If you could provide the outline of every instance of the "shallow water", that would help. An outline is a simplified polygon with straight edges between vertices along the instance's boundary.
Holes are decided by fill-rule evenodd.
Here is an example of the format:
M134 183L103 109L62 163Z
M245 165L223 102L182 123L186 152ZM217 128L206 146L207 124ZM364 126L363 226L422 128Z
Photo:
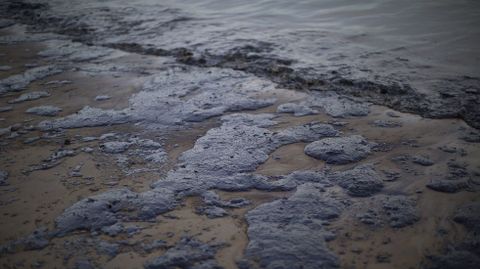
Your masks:
M326 0L318 1L217 1L213 0L199 1L170 1L137 0L133 1L61 1L65 7L52 1L51 6L62 13L68 12L72 7L89 9L90 14L100 13L90 8L101 6L119 10L117 15L128 14L130 21L135 21L142 26L124 29L134 36L139 35L129 42L146 42L168 47L183 46L191 46L213 51L230 48L250 42L261 41L273 43L279 56L311 64L320 64L333 67L339 63L347 63L360 69L367 67L377 74L385 72L385 67L398 68L399 75L407 76L412 73L423 73L425 69L436 68L439 75L461 75L478 76L480 59L478 47L480 40L480 3L476 1L452 1L448 0L432 1L425 0L417 1L372 0L359 2L350 0L336 1ZM114 22L126 18L107 19L93 16L85 22L102 27L110 26ZM172 16L178 20L166 30L155 28ZM430 69L427 74L435 75ZM408 60L414 63L405 64Z
M480 55L476 44L480 43L480 3L473 1L412 1L372 0L359 3L355 1L195 1L188 0L178 1L165 0L103 1L55 0L40 9L33 8L34 16L29 13L20 13L25 7L17 9L5 8L7 17L15 16L40 31L51 31L69 36L75 41L145 54L176 56L182 62L190 64L232 68L267 77L283 86L290 88L339 90L352 95L365 97L368 101L428 117L461 117L474 127L480 127L478 103L480 99L480 86L479 71Z
M376 74L383 74L386 67L398 69L399 76L413 76L412 73L424 73L427 68L427 74L436 76L461 75L478 76L479 72L480 55L478 47L480 40L480 3L473 1L412 1L374 0L357 2L351 0L343 1L244 1L240 4L236 1L165 1L166 5L179 8L202 18L207 18L213 23L221 23L226 28L246 27L253 32L265 32L254 39L276 43L279 47L278 52L280 56L315 65L319 63L333 67L341 63L348 63L360 69L369 68ZM286 39L288 43L282 43L281 39ZM405 64L407 60L414 63ZM437 69L434 73L431 68Z

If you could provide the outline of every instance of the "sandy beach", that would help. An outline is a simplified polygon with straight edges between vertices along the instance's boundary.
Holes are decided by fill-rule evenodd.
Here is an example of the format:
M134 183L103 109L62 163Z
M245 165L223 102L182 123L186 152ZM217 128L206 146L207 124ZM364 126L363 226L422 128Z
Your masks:
M426 4L409 13L406 4L398 6L390 1L371 1L367 4L304 2L287 9L287 1L236 4L217 1L165 1L161 4L146 0L133 3L121 1L51 1L7 1L0 5L0 127L0 264L2 268L269 268L477 268L480 261L478 246L480 230L480 91L478 75L477 30L470 28L453 37L456 28L474 22L477 8L454 4L448 13L444 2ZM435 30L434 21L448 15L451 28L427 38L426 32ZM411 33L407 18L424 18L427 13L431 19ZM384 18L394 9L403 20ZM433 48L426 45L441 37L446 41ZM386 20L382 28L376 23Z

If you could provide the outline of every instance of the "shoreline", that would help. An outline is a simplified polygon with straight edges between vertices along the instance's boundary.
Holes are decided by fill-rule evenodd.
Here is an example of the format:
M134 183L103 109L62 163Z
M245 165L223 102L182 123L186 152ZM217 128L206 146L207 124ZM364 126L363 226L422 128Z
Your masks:
M1 138L1 170L8 170L7 186L2 186L1 214L6 218L0 223L2 252L0 264L7 266L75 267L84 262L106 268L139 267L179 247L182 236L197 239L214 250L214 257L205 260L227 268L236 268L240 262L256 264L256 259L249 256L249 243L262 237L252 238L254 225L263 225L253 214L266 206L275 206L280 200L293 207L304 183L326 194L310 193L314 203L341 208L339 215L331 219L321 219L323 227L316 230L306 226L301 228L328 238L330 232L336 236L332 239L322 239L319 250L333 253L341 267L370 268L402 268L432 263L430 256L442 256L446 246L471 238L470 230L454 220L455 210L468 203L480 201L478 195L480 144L466 141L462 138L475 130L459 119L429 119L342 96L323 96L311 91L293 91L250 74L209 68L210 73L179 63L170 57L139 55L115 50L91 55L93 47L73 47L80 55L69 54L41 57L36 53L50 49L61 53L61 47L45 46L48 42L43 41L29 49L32 54L19 61L19 55L3 55L19 66L6 73L0 73L2 79L35 67L24 67L26 63L36 62L41 66L61 61L67 68L60 73L32 80L24 90L1 96L1 106L27 92L48 91L49 96L13 104L13 110L0 113L2 128L10 128ZM296 188L280 191L248 187L228 191L224 185L233 184L220 181L207 190L218 194L222 202L244 199L251 203L240 207L219 206L228 215L215 219L202 212L208 204L204 190L173 199L177 204L164 213L156 214L153 219L129 219L129 214L116 216L120 211L111 213L124 227L115 236L111 226L105 225L98 229L85 227L69 231L62 237L43 235L26 244L22 241L44 226L50 233L57 230L56 220L80 202L125 186L140 195L156 189L155 185L195 164L197 169L211 164L203 162L216 156L197 157L195 149L226 144L235 147L237 143L245 143L235 149L266 150L250 156L246 153L233 162L225 161L225 167L253 162L243 169L255 175L267 177L266 185L278 182L297 171L313 171L322 178L319 182L295 182ZM254 148L248 143L256 143L257 133L245 141L242 136L229 137L229 124L236 124L246 137L252 132L275 134L318 121L338 131L338 137L362 136L370 143L377 143L363 159L347 164L329 164L304 153L305 147L312 142L296 138L293 143L279 145L273 148L260 142ZM380 178L382 188L365 197L352 196L347 187L329 178L370 163ZM163 91L172 91L166 98L175 98L173 104L183 106L178 116L200 120L165 126L166 119L158 123L154 113L178 113L175 105L164 111L162 99L154 94ZM469 187L452 193L439 192L426 186L433 179L447 177L452 173L461 181L469 181ZM231 94L220 90L233 87L236 96L241 102L232 104L230 109L209 117L217 99L194 99L204 95ZM25 113L28 107L53 104L63 110L55 117L31 115ZM288 112L278 112L278 106L291 102L319 112L309 115L295 116ZM392 227L390 215L398 209L399 218L415 216L419 219L401 227ZM384 205L399 196L413 202L413 206L392 210ZM41 121L56 121L61 127L43 130L37 128ZM124 123L112 121L121 111L134 111ZM314 219L325 212L318 212L307 203L306 217ZM101 109L91 116L80 112L85 105ZM419 154L434 163L426 166L413 162ZM252 117L251 121L240 119L227 119L236 113ZM52 155L70 150L74 152L49 162ZM365 105L368 112L359 116L350 115L352 106L364 113ZM126 149L107 151L109 145L114 146L128 145ZM137 210L128 198L113 198L125 203ZM189 183L174 191L181 192L196 185ZM339 106L348 115L335 118ZM88 212L86 216L95 217L109 212ZM218 155L229 153L228 148L218 148ZM16 44L0 46L0 50L15 48ZM107 100L95 101L99 95L109 95ZM290 221L270 224L289 227ZM190 111L189 100L195 100L196 107ZM158 107L148 101L149 97L159 101ZM138 104L134 101L143 94L147 96ZM27 138L40 137L33 142L25 143ZM38 164L47 164L46 168L34 169ZM99 118L107 118L104 122L91 121ZM316 100L316 105L301 102ZM199 179L198 185L210 183ZM261 118L264 112L272 116ZM73 42L64 41L68 48ZM82 126L86 122L95 127ZM329 107L337 101L338 107Z
M7 6L4 12L7 17L14 15L11 19L29 26L37 31L51 33L88 46L103 48L110 48L127 53L133 53L146 56L158 56L171 57L179 63L202 68L216 67L237 70L267 79L287 89L309 91L334 91L343 95L360 98L367 102L386 106L402 112L417 114L427 118L460 118L476 129L480 128L480 105L480 77L453 73L449 75L443 70L435 70L432 65L414 62L414 59L404 59L398 56L392 66L410 63L413 74L425 70L430 70L425 77L401 78L406 76L394 73L390 75L372 74L370 70L364 75L360 75L362 67L345 72L341 70L346 68L344 63L337 63L342 67L337 70L333 68L320 69L299 63L297 59L284 56L275 50L278 45L270 42L254 41L245 45L241 43L221 53L211 53L210 49L198 50L195 46L161 45L140 42L108 42L117 39L104 32L103 25L89 25L85 23L64 29L55 21L70 21L68 15L49 13L51 8L47 3L30 4L22 1L19 5ZM175 28L184 21L188 22L195 19L179 17L168 20L161 24ZM22 11L33 16L22 16ZM128 40L135 38L126 34ZM440 71L439 77L433 76ZM173 15L166 13L167 18ZM380 51L371 54L382 54ZM364 57L368 52L358 57Z

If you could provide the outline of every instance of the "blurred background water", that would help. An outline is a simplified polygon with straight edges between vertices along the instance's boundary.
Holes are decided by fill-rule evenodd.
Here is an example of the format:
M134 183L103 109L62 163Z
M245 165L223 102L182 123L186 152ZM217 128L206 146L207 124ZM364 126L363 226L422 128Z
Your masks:
M362 1L348 0L302 0L298 1L276 0L161 0L50 0L50 14L70 18L69 27L73 24L86 25L91 29L94 43L131 43L153 46L164 49L186 48L200 54L224 55L238 48L249 46L259 55L291 60L294 68L304 68L322 75L333 71L345 77L388 83L403 83L425 93L433 92L439 87L456 87L456 82L451 81L467 76L479 77L480 53L480 1L470 0L366 0Z

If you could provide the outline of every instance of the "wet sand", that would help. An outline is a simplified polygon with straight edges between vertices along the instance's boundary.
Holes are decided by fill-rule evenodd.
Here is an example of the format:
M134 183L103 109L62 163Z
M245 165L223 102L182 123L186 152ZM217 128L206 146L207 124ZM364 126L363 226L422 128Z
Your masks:
M479 202L478 187L480 171L480 144L464 141L462 137L475 130L459 119L427 119L417 115L399 112L383 106L372 105L367 116L335 118L322 111L315 115L295 117L290 114L276 112L279 104L312 98L310 92L299 92L279 87L268 91L252 94L257 98L275 97L276 101L271 105L245 113L256 114L273 113L278 124L266 128L273 132L313 122L330 123L341 132L341 136L360 135L378 144L366 158L350 164L333 165L306 155L303 151L308 142L300 142L279 146L255 169L254 174L268 176L270 181L298 170L325 171L346 171L362 164L374 164L384 181L382 190L370 197L350 197L342 187L330 186L327 193L348 204L339 217L332 220L324 228L336 235L334 239L327 242L328 249L339 258L340 268L416 268L430 265L429 256L442 255L447 246L461 243L468 235L464 226L454 221L452 217L459 206L471 202ZM0 246L27 237L42 226L51 231L56 229L55 220L66 209L82 199L124 186L138 193L150 191L151 185L183 164L179 158L211 130L222 125L218 116L183 127L161 129L130 122L126 123L48 131L24 128L51 118L24 113L31 106L52 105L62 108L58 118L74 115L85 106L116 110L129 109L130 96L140 92L149 75L166 67L161 65L174 60L155 56L144 56L133 53L119 52L97 62L123 66L135 65L147 70L144 74L136 69L124 71L120 76L101 71L97 72L70 69L58 74L35 80L24 90L3 95L0 101L2 106L19 95L33 91L48 90L50 97L14 104L13 110L1 113L0 127L5 128L20 123L18 136L3 135L1 142L0 168L9 172L8 185L0 187ZM148 221L124 221L134 232L112 236L96 231L77 230L61 237L52 237L47 245L39 249L27 250L1 251L0 262L3 268L79 268L78 261L88 260L98 268L141 268L148 262L167 253L184 237L194 238L218 248L213 259L224 268L238 268L237 262L243 259L249 242L246 213L263 204L292 197L296 190L270 191L252 189L241 191L214 191L225 201L242 197L251 202L240 208L225 208L226 216L214 218L199 214L197 208L205 205L199 195L185 197L173 210ZM121 154L106 154L99 146L105 141L97 138L115 132L114 139L138 137L161 142L168 160L161 164L152 164L142 159L141 153L132 153L126 162L120 161ZM378 224L370 225L360 222L358 215L369 209L381 210L382 198L396 195L407 196L415 200L418 221L404 227L396 228L390 227L386 216L378 215ZM29 69L24 64L43 65L52 60L38 56L38 52L48 48L46 42L28 42L0 46L2 64L10 65L13 69L0 72L0 80ZM472 184L470 189L449 193L439 192L426 187L430 180L448 175L451 162L460 163ZM58 164L48 169L30 170L59 149L76 151L74 155L62 158ZM432 165L424 166L413 163L410 159L394 161L394 157L424 155L433 161ZM101 240L119 245L112 256L97 249ZM388 128L377 127L374 122L379 120L400 123L400 127ZM161 239L165 244L147 251L143 244ZM25 145L25 138L43 136L38 140ZM108 95L110 99L103 101L93 100L100 95ZM67 81L69 83L45 85L50 81ZM386 171L395 173L394 179L388 177ZM12 32L2 31L1 36L10 36ZM84 141L85 137L97 137L91 141Z

